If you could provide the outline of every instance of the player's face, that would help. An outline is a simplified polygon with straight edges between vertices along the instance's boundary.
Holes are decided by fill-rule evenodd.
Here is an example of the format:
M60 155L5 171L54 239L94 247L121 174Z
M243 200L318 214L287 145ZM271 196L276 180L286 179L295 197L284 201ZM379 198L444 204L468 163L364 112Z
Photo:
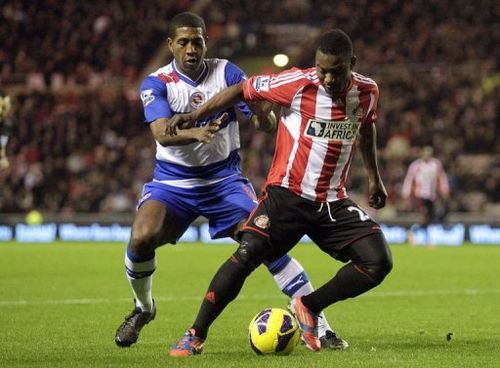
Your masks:
M333 96L342 93L348 84L351 76L351 71L355 61L355 57L348 57L337 55L326 54L317 49L316 56L316 72L319 79L328 94Z
M202 66L205 55L207 49L206 44L206 37L203 32L202 28L188 27L181 27L176 29L176 33L174 39L168 38L167 42L173 55L177 66L181 72L193 79L197 79L203 68Z
M421 152L421 157L426 161L427 161L431 158L433 154L433 150L432 147L424 147Z

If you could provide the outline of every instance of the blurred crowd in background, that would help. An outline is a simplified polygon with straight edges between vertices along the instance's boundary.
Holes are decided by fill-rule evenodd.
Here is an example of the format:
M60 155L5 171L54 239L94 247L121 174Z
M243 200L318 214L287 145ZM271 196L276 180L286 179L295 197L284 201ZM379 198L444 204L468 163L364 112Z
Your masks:
M490 213L497 216L500 212L500 146L496 139L500 134L498 94L500 83L500 8L495 0L441 1L364 0L332 3L317 0L253 1L112 1L101 2L8 0L0 4L0 88L12 92L14 107L14 129L8 145L10 168L0 173L0 213L21 212L36 208L44 212L133 212L144 182L151 179L155 146L148 127L144 123L137 90L141 77L157 68L150 63L164 43L169 18L181 11L192 10L205 17L210 41L209 56L224 57L236 62L254 56L267 56L280 52L292 56L290 66L313 66L315 36L325 29L339 27L351 35L358 60L355 70L376 80L381 91L378 125L378 141L381 172L389 193L389 201L384 213L394 215L412 210L410 204L401 199L401 187L409 162L416 158L421 147L431 145L443 163L450 180L451 196L448 205L450 211ZM273 154L274 137L242 126L242 154L244 171L258 190L264 182ZM359 156L353 164L348 190L362 203L367 184Z

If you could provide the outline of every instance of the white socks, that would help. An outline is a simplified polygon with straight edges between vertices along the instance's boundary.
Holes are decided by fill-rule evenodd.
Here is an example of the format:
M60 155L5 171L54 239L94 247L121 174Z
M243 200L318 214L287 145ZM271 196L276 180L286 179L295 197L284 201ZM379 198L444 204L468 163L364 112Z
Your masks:
M144 311L152 311L153 307L152 290L152 275L156 267L156 259L155 257L144 262L133 262L126 253L125 260L126 274L136 299L136 306L140 308Z

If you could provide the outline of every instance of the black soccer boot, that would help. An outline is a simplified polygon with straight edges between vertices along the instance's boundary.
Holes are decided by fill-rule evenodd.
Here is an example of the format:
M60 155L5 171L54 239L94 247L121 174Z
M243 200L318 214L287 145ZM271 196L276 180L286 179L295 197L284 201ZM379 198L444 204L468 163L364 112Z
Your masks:
M120 325L116 332L115 339L116 344L121 347L128 347L136 342L139 336L141 329L147 324L155 318L156 312L156 307L153 299L153 308L151 312L142 311L139 307L135 306L133 310L129 315L125 317L125 321Z
M338 336L337 336L335 332L331 331L326 331L324 335L319 338L321 344L321 348L324 349L329 349L327 348L342 350L348 348L348 343L344 340Z

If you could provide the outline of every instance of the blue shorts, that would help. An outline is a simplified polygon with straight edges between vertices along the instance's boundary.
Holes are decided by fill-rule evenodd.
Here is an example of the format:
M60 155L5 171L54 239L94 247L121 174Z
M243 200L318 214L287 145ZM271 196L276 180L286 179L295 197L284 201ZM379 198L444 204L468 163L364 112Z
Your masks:
M180 228L180 237L198 216L203 216L209 220L209 232L212 239L227 237L231 235L227 231L236 224L247 218L250 213L257 205L257 200L255 192L250 182L239 174L215 184L191 188L179 188L157 182L149 182L144 185L142 196L138 204L138 208L148 200L155 200L161 202L172 211Z

